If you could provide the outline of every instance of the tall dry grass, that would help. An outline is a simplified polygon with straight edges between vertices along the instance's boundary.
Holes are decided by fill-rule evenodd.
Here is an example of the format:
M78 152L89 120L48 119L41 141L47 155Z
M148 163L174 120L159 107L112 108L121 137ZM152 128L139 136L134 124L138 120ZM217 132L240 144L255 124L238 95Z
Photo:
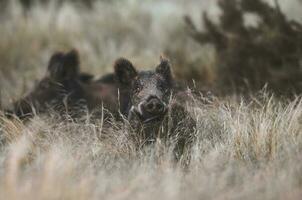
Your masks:
M17 120L0 119L0 199L181 199L300 199L302 195L302 97L291 100L281 100L264 92L256 96L252 96L249 101L235 97L215 100L215 103L204 105L197 99L190 109L197 122L197 129L190 153L185 155L179 163L175 163L173 157L173 146L159 141L153 145L138 149L130 138L122 123L114 122L109 128L100 122L92 123L86 115L81 122L71 121L59 121L55 113L45 116L37 116L24 125ZM92 10L87 10L66 4L59 8L52 4L45 6L35 5L25 18L19 4L13 2L10 8L1 16L0 43L0 88L4 105L8 105L11 100L24 94L44 73L49 56L56 50L62 50L77 47L81 55L83 70L96 74L103 74L112 70L111 65L118 56L126 56L140 66L149 67L157 63L156 58L164 51L170 52L174 61L175 70L180 74L187 73L184 66L190 64L198 69L205 64L207 73L211 73L213 60L209 49L201 49L185 35L182 18L184 13L189 13L196 17L200 15L200 2L207 8L204 1L167 1L144 2L132 1L110 3L98 1ZM184 60L182 64L177 64L174 60ZM183 59L178 59L172 55L181 55ZM213 13L217 12L214 6Z
M114 128L105 128L99 123L92 123L88 121L81 123L59 121L54 117L36 117L26 126L2 119L1 125L2 139L6 139L5 144L1 145L0 160L0 186L1 198L6 199L153 199L286 199L300 199L302 189L302 164L301 160L302 142L302 99L298 98L290 102L282 102L264 94L250 103L242 101L237 103L232 100L221 101L214 105L194 105L192 111L197 121L197 130L190 154L184 157L191 161L185 165L173 161L172 146L166 145L160 141L153 145L138 149L129 138L123 126L116 124Z

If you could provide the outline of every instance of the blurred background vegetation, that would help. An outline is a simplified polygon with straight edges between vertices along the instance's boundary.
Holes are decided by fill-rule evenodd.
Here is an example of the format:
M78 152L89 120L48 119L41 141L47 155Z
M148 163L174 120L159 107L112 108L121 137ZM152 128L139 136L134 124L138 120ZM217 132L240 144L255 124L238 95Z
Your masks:
M302 27L301 1L275 1L245 0L223 0L209 1L201 0L149 1L127 0L123 1L95 0L78 0L74 1L64 0L51 1L47 0L0 0L1 13L0 18L1 27L0 32L0 89L2 93L2 99L7 103L25 93L44 74L47 62L50 56L54 51L75 48L79 50L81 57L83 70L94 74L98 76L112 71L112 64L116 58L122 56L131 59L138 67L149 68L157 64L159 56L162 52L171 58L174 67L174 72L177 78L199 89L209 89L219 94L241 94L252 93L261 89L265 86L278 94L284 95L301 93L302 87Z
M259 90L267 84L268 88L279 94L287 94L292 92L296 92L300 93L302 88L302 25L298 21L289 19L282 11L278 1L275 1L273 5L260 0L219 0L218 4L222 12L219 18L219 23L215 24L208 16L206 12L202 15L205 26L205 31L198 31L190 17L186 17L186 21L192 37L201 45L208 44L214 46L216 54L218 81L219 87L227 87L227 89L238 89L243 92L249 89L253 91ZM256 24L250 25L246 24L245 19L248 15L256 20Z

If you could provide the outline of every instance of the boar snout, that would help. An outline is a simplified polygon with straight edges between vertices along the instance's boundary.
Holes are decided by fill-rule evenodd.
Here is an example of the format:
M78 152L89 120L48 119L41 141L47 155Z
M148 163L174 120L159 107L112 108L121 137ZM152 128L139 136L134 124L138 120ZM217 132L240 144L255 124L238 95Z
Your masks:
M142 110L143 114L145 112L151 115L159 115L163 113L165 111L166 107L164 103L158 98L154 96L150 96L142 105Z

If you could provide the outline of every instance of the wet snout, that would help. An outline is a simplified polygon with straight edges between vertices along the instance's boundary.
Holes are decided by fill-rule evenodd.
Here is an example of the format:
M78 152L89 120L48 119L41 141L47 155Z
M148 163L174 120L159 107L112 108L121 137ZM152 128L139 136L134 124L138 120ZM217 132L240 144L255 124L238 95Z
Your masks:
M147 113L151 115L157 115L161 114L166 110L165 105L158 97L154 96L150 96L144 103L142 106L142 108L143 112Z

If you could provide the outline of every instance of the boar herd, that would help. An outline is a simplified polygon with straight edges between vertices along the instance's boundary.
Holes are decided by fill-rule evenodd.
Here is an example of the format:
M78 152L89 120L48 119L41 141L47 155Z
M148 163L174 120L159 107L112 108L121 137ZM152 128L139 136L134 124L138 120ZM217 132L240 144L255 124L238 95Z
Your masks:
M142 136L146 142L154 141L158 138L177 138L179 144L185 144L188 140L189 136L195 131L195 122L187 110L184 102L177 101L177 96L186 94L184 90L179 89L173 77L169 60L160 56L160 62L153 70L143 71L138 71L131 62L124 58L117 59L114 64L114 72L103 76L96 80L93 75L82 73L80 69L80 60L77 50L72 50L66 53L58 52L52 55L48 63L47 71L45 75L26 96L12 103L11 107L4 110L5 116L9 118L18 118L25 122L36 115L41 114L46 114L52 110L66 116L73 118L81 117L81 110L83 109L90 113L101 108L104 113L109 113L117 120L126 120L132 129ZM188 128L181 130L182 125Z

